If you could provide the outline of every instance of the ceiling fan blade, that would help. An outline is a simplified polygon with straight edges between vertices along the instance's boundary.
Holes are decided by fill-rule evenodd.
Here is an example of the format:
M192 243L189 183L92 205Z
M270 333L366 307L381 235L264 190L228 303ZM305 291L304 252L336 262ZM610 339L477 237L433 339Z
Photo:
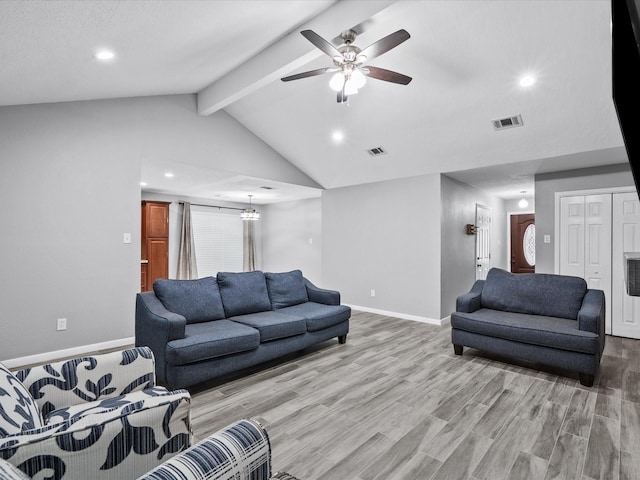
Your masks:
M396 72L380 68L371 66L367 66L362 69L363 73L369 77L389 82L405 85L409 84L413 78Z
M401 29L381 39L362 50L359 55L363 55L369 60L385 53L410 38L410 34L404 29Z
M344 92L344 90L341 90L337 92L337 103L344 103L347 101L348 97Z
M310 71L300 73L288 76L281 78L282 81L285 82L320 75L330 71L337 70L331 67L326 68L322 68Z
M332 58L339 56L341 57L342 55L335 46L311 30L304 30L299 32L308 40L319 49Z

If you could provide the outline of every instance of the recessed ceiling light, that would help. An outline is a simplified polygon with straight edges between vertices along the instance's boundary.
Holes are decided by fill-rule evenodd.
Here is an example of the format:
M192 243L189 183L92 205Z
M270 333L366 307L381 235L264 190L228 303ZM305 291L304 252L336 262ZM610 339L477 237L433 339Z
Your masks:
M175 175L171 172L167 172L163 175L167 178L173 178L174 176Z
M521 87L529 87L533 85L536 81L536 79L533 75L527 74L525 75L524 75L520 78L519 83Z
M142 181L138 184L143 187L146 186L147 186L147 182Z
M332 133L332 139L336 142L340 142L344 140L344 136L343 132L339 131L336 131Z
M102 49L97 51L94 55L96 59L103 61L107 61L111 60L115 58L115 54L112 50Z

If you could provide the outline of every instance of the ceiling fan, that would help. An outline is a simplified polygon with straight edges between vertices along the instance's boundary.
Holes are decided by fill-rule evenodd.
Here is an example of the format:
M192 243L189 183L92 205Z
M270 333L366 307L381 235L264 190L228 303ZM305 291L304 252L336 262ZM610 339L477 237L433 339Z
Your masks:
M348 30L340 34L344 44L338 48L311 30L304 30L299 32L309 41L333 60L334 66L330 67L317 69L280 78L284 82L321 75L325 73L335 73L330 82L330 87L337 92L337 103L345 103L350 95L356 94L366 81L366 77L369 77L397 84L407 85L413 78L393 71L364 64L365 62L383 54L410 38L409 33L403 28L362 49L352 44L357 36L355 30Z

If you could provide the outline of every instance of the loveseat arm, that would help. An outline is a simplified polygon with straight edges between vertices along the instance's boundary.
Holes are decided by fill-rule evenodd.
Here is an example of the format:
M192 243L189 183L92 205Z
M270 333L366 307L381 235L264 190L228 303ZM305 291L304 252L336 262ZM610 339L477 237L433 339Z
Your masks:
M21 370L16 373L17 378L22 382L38 405L44 418L52 411L98 400L116 397L155 386L154 358L150 349L146 347L139 347L103 354L91 355L55 362Z
M216 480L237 479L241 480L262 479L269 479L271 475L271 449L269 439L264 427L254 420L243 419L216 432L185 451L175 456L137 479L141 480L204 479Z
M578 325L579 330L588 331L597 334L604 338L605 326L605 296L603 290L592 289L588 289L585 295L577 317Z
M61 411L52 416L52 423L43 427L0 438L0 456L31 477L70 480L80 479L105 480L134 478L155 467L175 454L188 448L191 443L190 396L187 390L167 391L163 389L149 389L121 397L105 400L85 411L78 411L78 407L71 407L67 412ZM54 422L66 416L66 421Z
M471 313L481 308L481 295L485 280L477 280L474 284L469 292L456 298L456 312Z
M304 278L304 283L307 290L309 301L329 305L340 305L340 294L338 291L319 288L309 281L308 279Z

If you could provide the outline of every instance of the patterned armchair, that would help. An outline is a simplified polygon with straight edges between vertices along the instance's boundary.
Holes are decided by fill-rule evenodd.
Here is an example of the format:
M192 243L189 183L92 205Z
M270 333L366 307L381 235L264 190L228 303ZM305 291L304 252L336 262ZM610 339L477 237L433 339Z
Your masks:
M190 409L190 394L185 390L170 391L155 385L154 360L151 350L147 346L110 353L71 359L19 371L13 374L0 363L0 456L34 479L111 479L126 480L138 477L189 446L191 442Z

